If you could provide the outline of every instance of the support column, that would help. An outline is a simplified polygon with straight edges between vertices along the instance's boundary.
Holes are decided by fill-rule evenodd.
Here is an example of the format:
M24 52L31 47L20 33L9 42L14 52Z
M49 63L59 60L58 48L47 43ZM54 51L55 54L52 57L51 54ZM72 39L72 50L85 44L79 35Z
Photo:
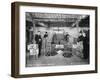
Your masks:
M33 16L31 12L30 14L31 20L32 20L33 28L33 45L35 42L35 25L34 14Z

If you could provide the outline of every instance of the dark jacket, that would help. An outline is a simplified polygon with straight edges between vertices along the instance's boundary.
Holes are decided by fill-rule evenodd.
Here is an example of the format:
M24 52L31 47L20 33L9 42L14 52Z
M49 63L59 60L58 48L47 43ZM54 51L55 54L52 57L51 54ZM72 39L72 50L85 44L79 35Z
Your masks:
M42 40L41 35L37 35L36 33L35 38L36 44L42 44Z

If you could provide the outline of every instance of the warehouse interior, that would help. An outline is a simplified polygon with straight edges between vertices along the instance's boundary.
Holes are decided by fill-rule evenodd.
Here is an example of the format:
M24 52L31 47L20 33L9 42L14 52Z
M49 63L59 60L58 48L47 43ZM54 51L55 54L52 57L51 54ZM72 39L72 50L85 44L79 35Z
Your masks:
M83 41L77 42L78 36L79 36L81 32L85 32L89 31L90 24L89 23L90 17L89 15L77 14L70 14L52 13L48 13L30 12L26 12L25 17L26 15L26 67L43 66L51 66L70 65L74 65L89 64L89 60L87 59L84 60L82 57L83 57ZM42 56L37 59L34 59L34 56L30 56L30 53L28 49L27 50L28 45L33 44L35 44L35 33L36 35L38 31L40 31L42 39L42 44L41 55ZM44 37L45 32L47 32L48 36L45 40ZM68 35L67 37L66 39L66 35Z

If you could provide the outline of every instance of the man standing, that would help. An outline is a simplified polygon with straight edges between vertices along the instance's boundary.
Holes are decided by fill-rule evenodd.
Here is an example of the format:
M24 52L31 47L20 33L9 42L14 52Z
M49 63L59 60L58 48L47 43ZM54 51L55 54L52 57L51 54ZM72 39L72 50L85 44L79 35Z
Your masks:
M41 55L42 42L42 38L41 37L40 32L39 30L35 36L35 40L37 45L38 43L39 52L38 57L42 56Z
M83 41L83 58L85 59L89 59L89 30L86 35L85 31L84 33L83 31L80 36L78 38L78 42L81 41Z
M47 51L47 47L48 43L47 44L48 33L46 31L43 38L44 38L44 45L43 43L44 47L44 52L46 55Z

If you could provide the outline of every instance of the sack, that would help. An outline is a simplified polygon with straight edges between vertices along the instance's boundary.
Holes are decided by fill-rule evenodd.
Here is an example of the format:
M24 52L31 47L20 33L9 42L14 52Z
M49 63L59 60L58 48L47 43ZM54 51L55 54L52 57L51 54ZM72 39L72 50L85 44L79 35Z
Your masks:
M73 44L72 46L73 48L77 48L79 46L77 44Z

